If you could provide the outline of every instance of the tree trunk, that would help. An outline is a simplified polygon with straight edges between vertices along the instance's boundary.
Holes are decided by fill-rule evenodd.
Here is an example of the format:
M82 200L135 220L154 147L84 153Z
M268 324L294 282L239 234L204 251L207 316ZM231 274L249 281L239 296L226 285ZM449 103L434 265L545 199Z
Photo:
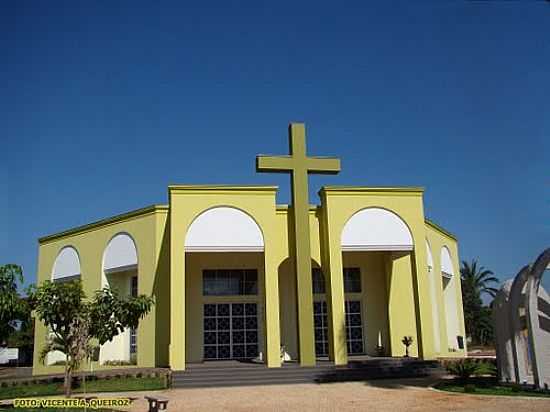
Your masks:
M65 368L65 379L64 383L65 395L67 398L71 397L72 381L72 368L71 368L67 365L68 361L68 356L67 358Z

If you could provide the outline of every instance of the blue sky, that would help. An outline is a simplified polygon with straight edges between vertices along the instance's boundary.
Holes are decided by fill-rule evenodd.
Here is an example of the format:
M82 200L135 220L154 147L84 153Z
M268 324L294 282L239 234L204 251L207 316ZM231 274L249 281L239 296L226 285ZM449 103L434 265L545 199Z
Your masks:
M351 3L344 8L320 3L248 2L239 4L201 2L193 7L186 2L48 2L12 1L0 5L1 88L0 99L2 154L0 184L5 197L0 204L0 261L22 264L28 282L36 279L37 237L155 203L166 203L168 183L235 183L280 185L279 202L289 201L288 177L254 173L256 153L284 154L287 149L286 127L291 120L306 122L309 154L340 156L343 170L339 175L310 178L310 201L316 203L320 185L416 185L425 187L425 214L460 238L460 259L477 259L501 278L508 278L550 244L550 185L548 161L550 150L550 4L542 2L510 3L453 2Z

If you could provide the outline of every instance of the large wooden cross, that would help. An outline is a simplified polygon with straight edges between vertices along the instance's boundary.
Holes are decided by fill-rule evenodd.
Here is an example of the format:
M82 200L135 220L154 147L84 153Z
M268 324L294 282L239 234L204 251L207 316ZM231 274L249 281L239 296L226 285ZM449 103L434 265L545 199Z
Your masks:
M340 159L328 157L308 157L306 153L305 125L301 123L290 123L289 128L289 137L290 155L280 156L272 156L258 155L256 161L258 172L291 173L292 199L292 211L294 231L294 260L297 279L297 287L298 309L300 360L302 366L315 365L315 349L313 315L312 272L311 262L309 214L308 185L308 174L337 174L340 170Z

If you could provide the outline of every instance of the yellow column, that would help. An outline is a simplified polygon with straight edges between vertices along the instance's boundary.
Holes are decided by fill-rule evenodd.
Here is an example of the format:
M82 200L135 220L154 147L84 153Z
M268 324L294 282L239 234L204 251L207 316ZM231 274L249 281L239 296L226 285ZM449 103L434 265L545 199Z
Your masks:
M426 249L420 246L415 248L411 269L413 277L414 294L415 300L416 314L418 341L418 354L423 360L436 359L433 327L434 329L434 320L432 315L431 304L430 285L428 277ZM422 241L425 236L415 238L415 245L422 245Z
M169 347L170 359L170 367L174 370L185 370L185 303L186 299L185 288L185 269L184 236L185 230L181 230L187 226L183 222L179 222L174 211L175 208L172 203L170 221L170 293L171 310L170 311L170 343Z
M414 291L412 278L411 253L407 252L388 252L386 262L388 286L388 312L391 350L391 356L403 356L405 353L405 347L401 341L404 336L413 336L413 343L409 349L410 356L418 356L418 339L416 327L415 304L413 295Z
M266 341L265 348L267 367L281 367L280 346L280 330L279 307L279 295L278 274L277 265L273 255L272 248L266 245L264 254L265 268L264 284L265 290L265 325Z
M345 365L348 361L345 316L345 300L343 280L342 254L340 243L340 236L329 223L328 206L326 196L322 195L322 201L321 240L322 249L321 253L322 261L322 269L325 275L327 309L328 313L329 353L330 359L337 365Z

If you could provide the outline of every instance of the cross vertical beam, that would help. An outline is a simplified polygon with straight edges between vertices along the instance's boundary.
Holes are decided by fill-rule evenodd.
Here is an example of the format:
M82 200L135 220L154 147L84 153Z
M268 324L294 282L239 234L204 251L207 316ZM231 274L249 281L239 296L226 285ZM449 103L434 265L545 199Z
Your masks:
M257 172L291 173L292 207L292 212L294 236L294 244L289 246L293 248L294 261L297 283L299 346L300 360L301 366L314 366L316 357L315 351L311 262L308 187L308 174L312 173L335 174L340 171L340 162L338 158L308 157L306 152L305 125L301 123L290 123L289 128L289 142L290 156L257 156Z

